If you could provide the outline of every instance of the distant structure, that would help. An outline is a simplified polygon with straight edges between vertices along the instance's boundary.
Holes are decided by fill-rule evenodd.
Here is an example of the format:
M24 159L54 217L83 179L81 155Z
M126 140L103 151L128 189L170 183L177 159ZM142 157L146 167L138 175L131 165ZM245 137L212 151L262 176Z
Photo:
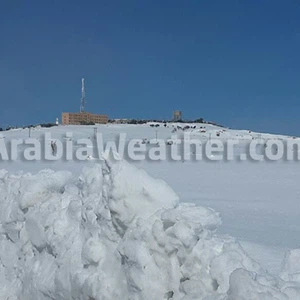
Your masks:
M82 91L81 89L82 93L81 102L80 109L80 113L84 112L85 110L85 91L84 82L84 78L82 78Z
M108 123L108 117L107 115L99 114L93 114L85 111L85 106L86 102L85 97L85 89L84 78L82 78L81 83L81 96L80 109L79 113L63 112L62 115L62 124L65 125L81 125L98 123L99 124L104 124Z
M88 112L84 112L74 113L64 112L66 113L62 113L62 124L65 125L81 125L97 123L100 124L104 124L108 123L108 117L107 115L103 115L93 114Z
M172 120L175 121L181 121L182 119L182 112L178 110L174 110L176 111L173 111L173 116Z
M118 124L128 124L130 121L130 119L115 119L111 121L113 122L111 123Z
M57 117L56 120L55 124L58 125L59 125L59 121Z

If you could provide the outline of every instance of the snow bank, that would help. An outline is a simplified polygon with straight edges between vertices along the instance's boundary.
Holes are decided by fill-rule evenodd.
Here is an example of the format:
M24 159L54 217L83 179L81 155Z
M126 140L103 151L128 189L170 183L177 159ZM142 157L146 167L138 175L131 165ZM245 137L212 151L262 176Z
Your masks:
M166 183L152 178L147 174L124 161L118 162L107 160L104 164L84 169L78 179L68 172L56 172L45 170L35 175L27 174L11 174L0 170L0 299L21 300L78 299L90 300L121 299L180 299L184 300L201 299L211 300L276 299L300 299L300 250L294 250L287 254L280 277L275 277L268 274L254 261L248 256L234 238L216 236L216 229L221 223L219 215L211 209L180 203L178 197Z

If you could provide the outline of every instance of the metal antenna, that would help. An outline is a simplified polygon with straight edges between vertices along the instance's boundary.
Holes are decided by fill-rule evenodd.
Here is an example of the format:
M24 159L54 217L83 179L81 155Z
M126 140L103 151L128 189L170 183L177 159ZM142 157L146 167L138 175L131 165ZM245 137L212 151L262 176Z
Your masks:
M81 100L80 111L81 113L85 111L85 91L84 82L84 78L82 78L82 95Z

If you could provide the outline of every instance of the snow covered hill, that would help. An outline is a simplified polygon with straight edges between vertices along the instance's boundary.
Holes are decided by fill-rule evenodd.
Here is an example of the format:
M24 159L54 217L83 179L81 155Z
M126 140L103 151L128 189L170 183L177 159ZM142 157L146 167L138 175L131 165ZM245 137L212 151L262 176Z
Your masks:
M297 180L300 174L299 162L293 161L215 161L146 161L132 162L137 166L147 171L151 176L165 180L175 193L164 183L154 180L143 172L124 162L114 165L110 161L106 164L92 157L85 161L67 161L63 159L56 161L26 161L20 156L14 161L0 161L0 168L8 171L0 171L0 281L5 283L0 289L0 299L183 299L300 299L298 285L300 268L298 264L299 250L288 251L282 268L281 264L287 250L298 248L300 243L300 212L298 208L300 189ZM117 139L120 133L126 133L126 139L162 140L169 141L174 135L180 138L187 131L194 138L203 141L214 139L225 141L232 139L239 140L243 146L250 140L271 139L289 141L299 140L293 137L256 133L246 130L233 130L206 124L177 124L164 124L127 125L61 126L46 129L38 128L31 130L31 138L42 140L45 133L51 133L51 139L66 140L66 132L72 132L72 140L84 138L93 139L96 131L102 134L105 142ZM1 141L10 144L13 139L26 139L29 135L28 129L17 129L2 133ZM182 204L187 202L197 204L199 208Z
M31 137L39 137L46 132L51 132L53 138L63 137L66 132L73 132L73 138L76 139L84 137L93 137L95 128L104 135L104 140L113 140L118 135L123 132L127 133L127 139L140 138L144 138L151 139L156 138L156 132L158 132L158 138L166 139L170 138L173 133L174 135L174 129L177 129L175 133L180 132L182 128L187 128L186 130L196 136L203 139L208 139L212 137L223 139L233 138L245 140L246 139L259 138L274 138L283 139L294 138L287 136L253 132L250 130L236 130L209 124L193 123L166 123L166 127L163 123L147 123L149 124L133 125L123 124L91 125L82 126L78 125L59 126L55 127L47 128L36 127L31 129ZM20 128L2 132L2 134L6 139L25 137L29 136L29 129L24 129Z

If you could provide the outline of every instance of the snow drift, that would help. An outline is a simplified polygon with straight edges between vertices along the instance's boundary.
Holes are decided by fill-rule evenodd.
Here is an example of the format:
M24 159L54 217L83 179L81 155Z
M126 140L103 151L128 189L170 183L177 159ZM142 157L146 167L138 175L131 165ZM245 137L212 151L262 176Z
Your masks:
M46 169L35 175L29 174L10 174L0 170L0 299L15 300L49 299L82 300L128 299L139 300L156 299L190 300L194 299L217 300L270 299L300 299L300 249L287 253L280 276L276 277L267 273L254 261L246 253L234 238L216 236L216 229L221 223L219 215L212 210L190 204L180 203L178 197L166 183L152 178L143 171L138 169L124 161L118 162L107 160L104 164L84 169L78 179L68 172L54 172Z

